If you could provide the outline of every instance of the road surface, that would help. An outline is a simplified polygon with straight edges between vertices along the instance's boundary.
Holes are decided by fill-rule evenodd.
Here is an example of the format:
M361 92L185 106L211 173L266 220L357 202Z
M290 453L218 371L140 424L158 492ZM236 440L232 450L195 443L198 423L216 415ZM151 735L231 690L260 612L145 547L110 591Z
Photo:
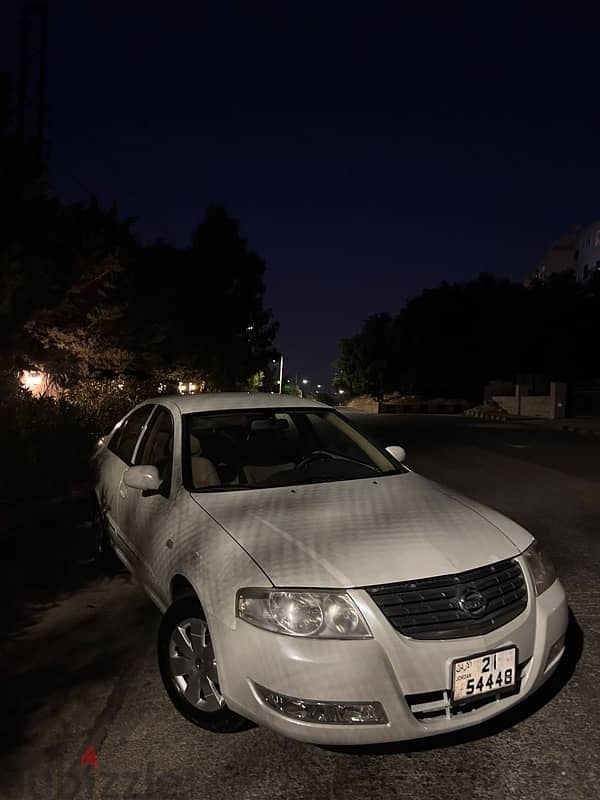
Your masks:
M131 800L308 798L404 798L412 800L598 799L600 790L600 445L572 435L516 425L486 423L461 417L408 417L355 415L358 425L383 444L404 444L410 468L503 511L531 530L553 557L566 588L573 614L568 654L556 680L517 713L451 738L354 750L327 749L290 741L259 727L234 736L216 736L193 727L178 715L165 696L157 670L154 645L159 614L127 575L100 576L90 559L89 527L76 516L64 519L60 513L33 520L22 534L5 542L3 564L11 581L1 613L5 629L1 670L3 679L0 798Z

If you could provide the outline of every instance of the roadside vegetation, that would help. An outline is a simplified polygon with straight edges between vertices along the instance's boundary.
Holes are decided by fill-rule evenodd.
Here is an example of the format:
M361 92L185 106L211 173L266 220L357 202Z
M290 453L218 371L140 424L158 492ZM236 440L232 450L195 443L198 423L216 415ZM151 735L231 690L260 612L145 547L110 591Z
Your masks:
M355 336L340 341L335 385L352 395L369 395L382 399L385 394L415 395L427 399L441 397L481 402L484 386L491 380L501 379L513 381L518 374L539 374L556 381L584 381L598 377L598 353L600 346L600 272L596 271L586 284L576 283L574 272L556 273L547 279L527 286L485 274L471 281L452 284L444 283L413 298L394 316L388 313L375 314L368 318Z
M55 196L35 147L17 139L11 117L12 95L7 77L0 73L0 420L4 455L0 468L0 503L21 497L38 498L59 495L83 475L92 442L109 430L128 408L145 398L176 389L180 381L194 383L207 390L270 389L277 323L264 304L264 261L249 248L237 222L221 206L209 206L185 247L165 243L141 244L133 233L133 220L121 218L116 208L103 208L95 198L76 204L65 204ZM34 398L20 387L16 378L26 370L44 374L44 396Z

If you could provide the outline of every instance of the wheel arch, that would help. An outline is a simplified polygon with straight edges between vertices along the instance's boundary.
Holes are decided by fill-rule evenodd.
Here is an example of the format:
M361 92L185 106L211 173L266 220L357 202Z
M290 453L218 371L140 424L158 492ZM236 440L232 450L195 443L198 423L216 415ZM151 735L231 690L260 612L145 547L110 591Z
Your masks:
M169 601L172 603L185 597L195 597L202 606L201 600L192 582L182 573L176 573L171 579L169 586Z

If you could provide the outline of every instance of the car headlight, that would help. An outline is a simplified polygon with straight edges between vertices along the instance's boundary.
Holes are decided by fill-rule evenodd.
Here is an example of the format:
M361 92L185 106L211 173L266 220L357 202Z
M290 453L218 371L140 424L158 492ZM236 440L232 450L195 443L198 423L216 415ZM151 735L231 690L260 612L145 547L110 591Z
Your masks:
M526 551L522 555L527 565L534 583L537 597L552 585L556 578L556 572L553 564L549 558L545 555L537 541L534 541Z
M372 635L358 608L347 593L315 590L243 589L238 592L237 601L237 615L242 619L260 628L293 636L319 638L352 639L372 638Z

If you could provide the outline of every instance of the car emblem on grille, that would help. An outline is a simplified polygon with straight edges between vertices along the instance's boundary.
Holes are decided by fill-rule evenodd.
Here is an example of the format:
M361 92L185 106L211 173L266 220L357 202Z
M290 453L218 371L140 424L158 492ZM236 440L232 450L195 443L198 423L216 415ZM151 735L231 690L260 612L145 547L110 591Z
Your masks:
M467 589L461 597L458 602L459 607L466 613L473 617L480 617L485 613L487 606L487 601L482 593L475 589Z

